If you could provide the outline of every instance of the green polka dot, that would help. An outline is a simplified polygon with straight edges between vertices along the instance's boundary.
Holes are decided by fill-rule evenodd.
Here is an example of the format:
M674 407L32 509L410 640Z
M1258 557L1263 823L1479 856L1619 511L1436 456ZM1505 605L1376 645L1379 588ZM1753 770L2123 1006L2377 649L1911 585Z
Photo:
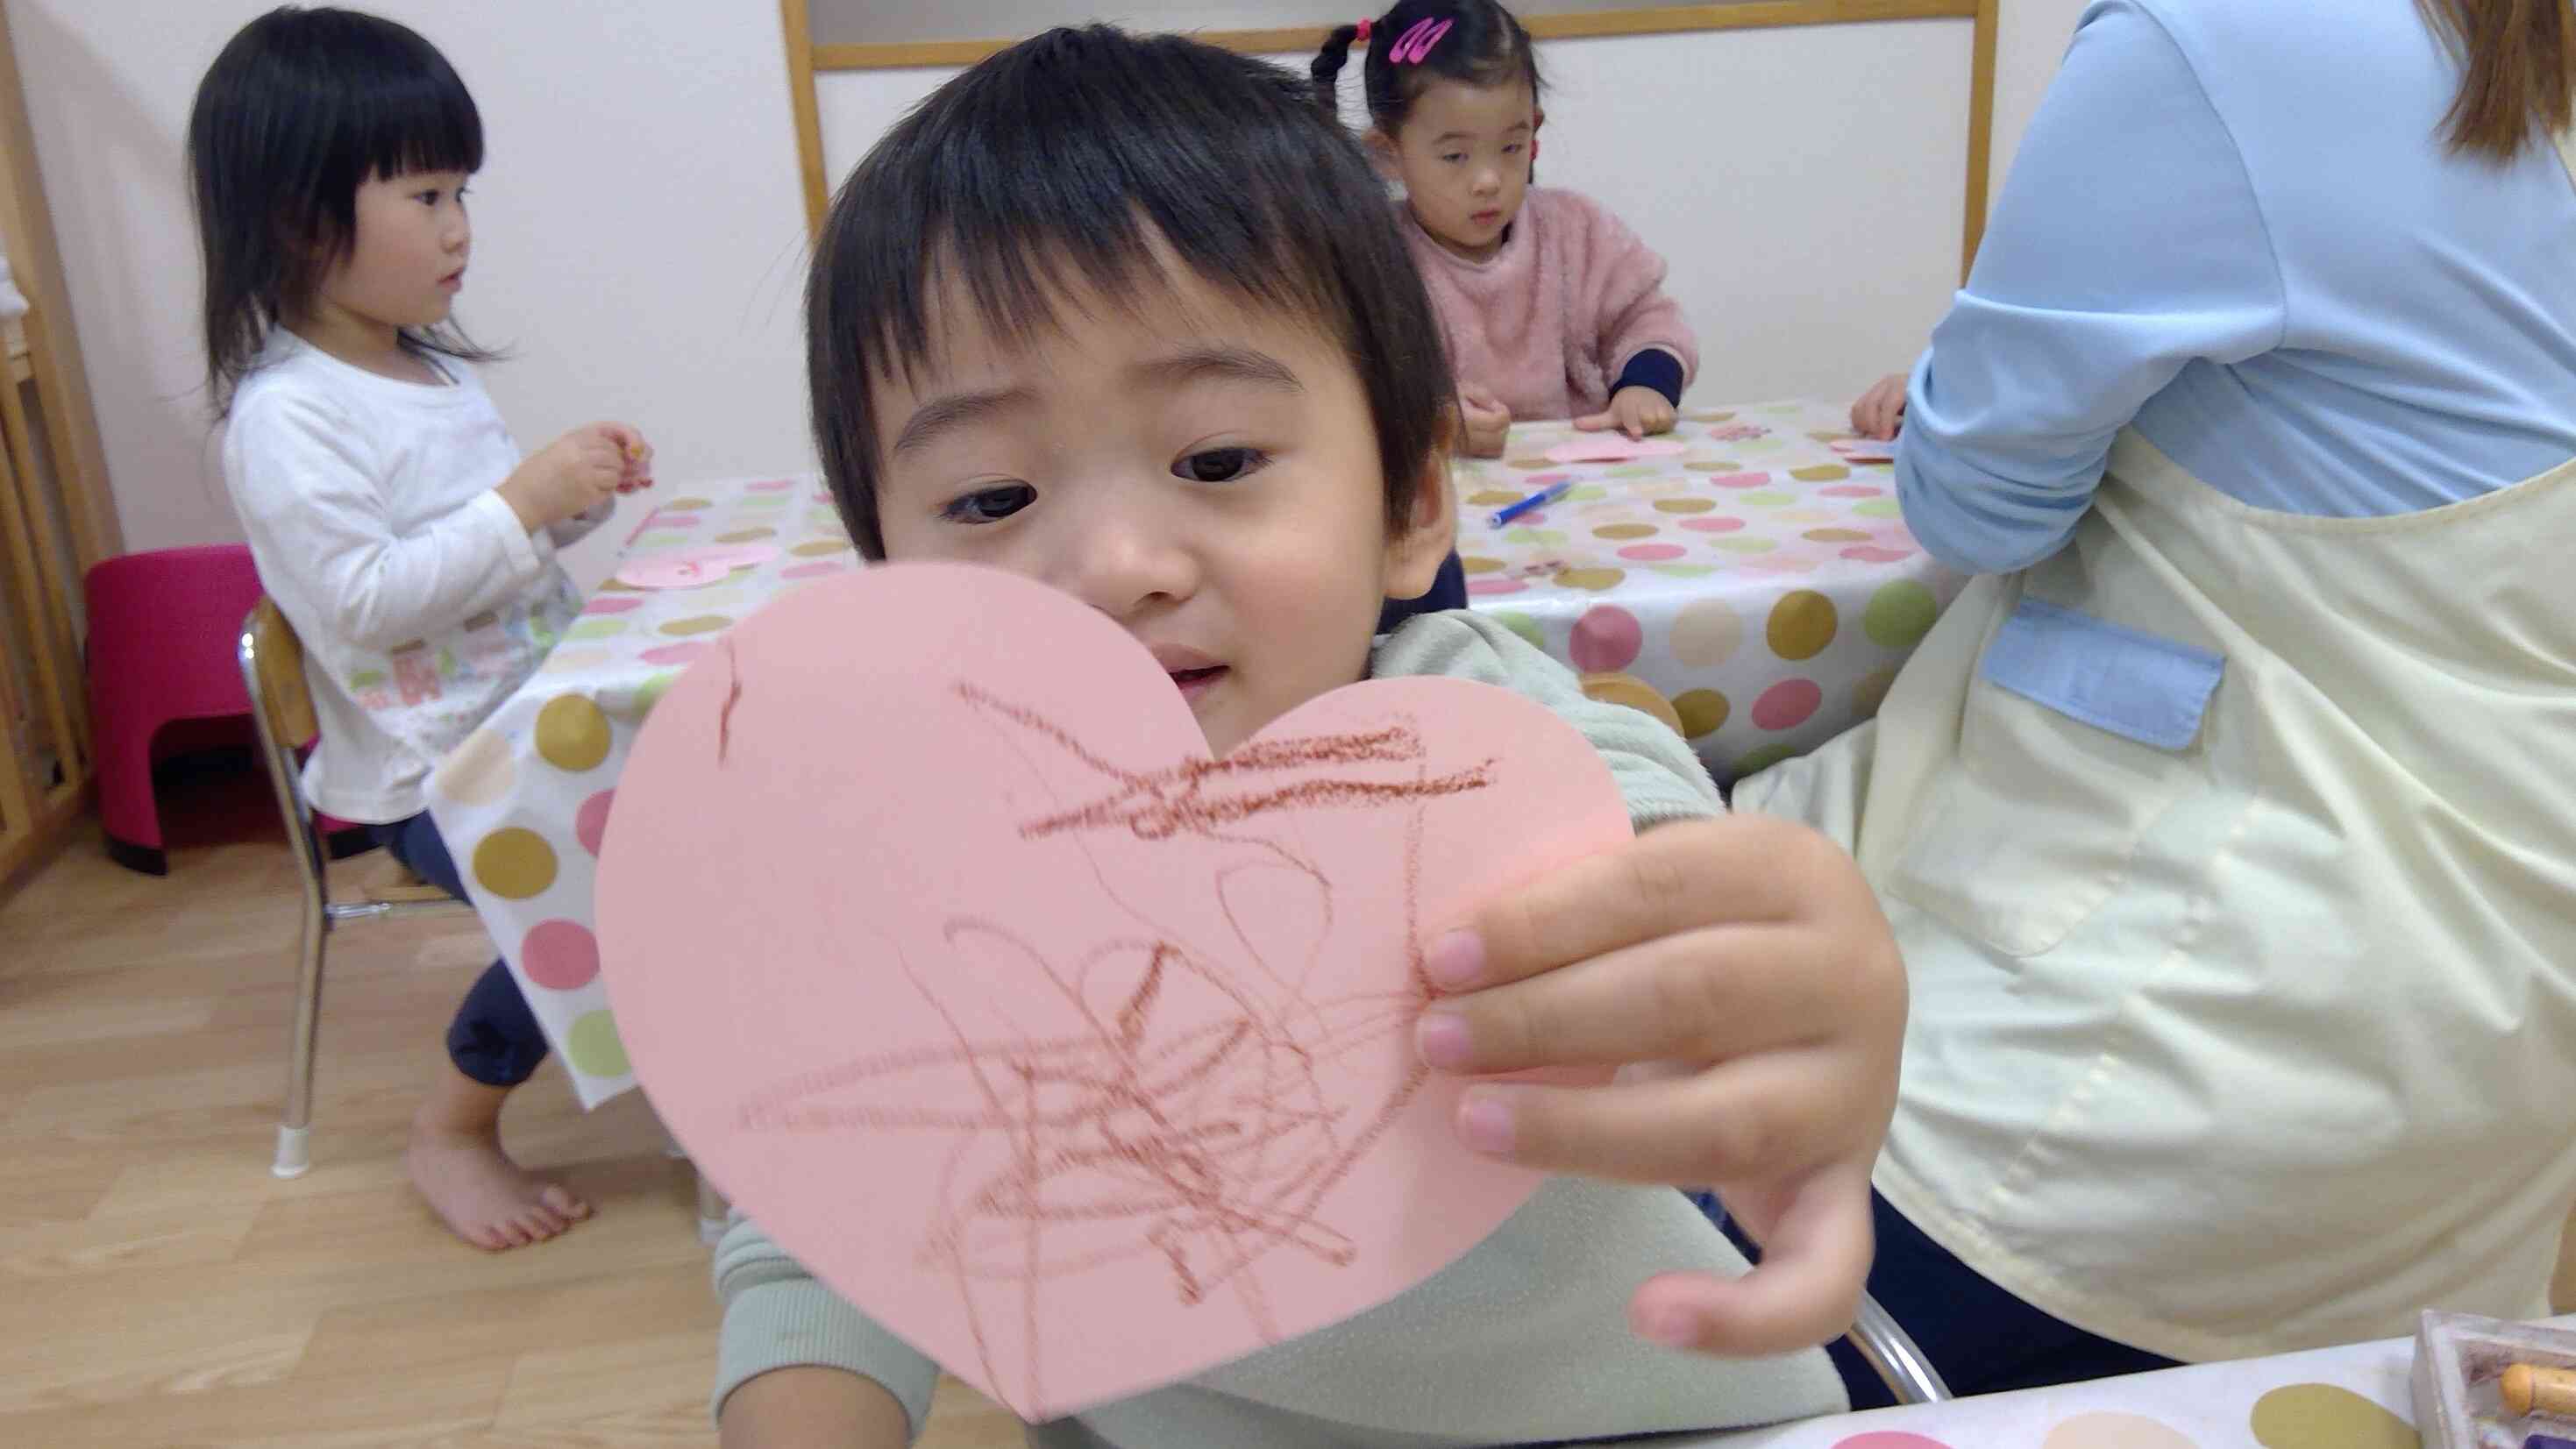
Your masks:
M1515 611L1492 611L1484 616L1502 625L1521 637L1533 646L1543 651L1546 647L1545 637L1537 620L1528 614Z
M680 675L680 671L672 670L655 675L637 688L633 697L633 708L639 717L649 713Z
M1504 540L1508 544L1547 547L1562 547L1569 542L1569 535L1561 530L1549 529L1516 528L1505 531Z
M1608 470L1604 476L1609 478L1620 479L1646 478L1655 476L1659 470L1654 467L1646 465L1626 465Z
M1598 485L1581 485L1570 490L1566 496L1568 502L1596 502L1608 498L1608 490Z
M578 621L566 630L564 637L569 640L592 640L608 638L624 633L631 627L630 620L614 617L597 617Z
M1795 501L1795 496L1784 492L1768 490L1760 490L1739 495L1738 501L1748 505L1771 507L1787 505Z
M629 547L634 550L647 550L685 545L691 541L688 534L676 532L645 533L633 540Z
M1857 515L1878 518L1901 518L1902 506L1898 500L1882 498L1870 500L1857 504L1852 511Z
M768 527L753 527L717 535L715 541L724 544L742 544L776 536L776 530Z
M540 757L558 769L577 774L594 769L607 758L613 737L607 717L597 704L583 695L564 695L548 702L538 714L534 730L535 747Z
M1741 464L1734 460L1723 460L1719 461L1695 461L1686 463L1685 467L1688 471L1705 473L1729 473L1741 471Z
M1887 648L1909 648L1919 643L1936 621L1939 606L1933 593L1920 582L1905 580L1889 584L1876 591L1866 607L1863 619L1864 631L1873 642Z
M1777 541L1765 538L1736 536L1728 536L1710 539L1711 546L1723 551L1740 554L1759 554L1774 551L1777 546Z
M558 868L555 853L543 838L525 828L507 827L485 837L476 847L472 860L474 879L493 894L513 900L529 899L543 893L555 880Z
M1790 416L1804 411L1805 404L1795 403L1766 406L1761 410L1764 414L1774 416Z
M691 496L667 500L662 506L662 512L678 513L702 510L712 506L712 500Z
M1760 747L1739 758L1735 763L1737 778L1750 776L1792 757L1800 753L1796 746L1784 742Z
M605 1010L594 1010L577 1018L566 1033L565 1050L570 1065L584 1074L596 1077L621 1077L630 1074L631 1066L610 1013Z
M731 626L734 621L729 616L715 615L699 615L664 623L659 632L672 637L683 637L721 631Z
M1685 579L1702 578L1718 572L1716 565L1677 563L1663 563L1650 566L1651 571L1662 576Z

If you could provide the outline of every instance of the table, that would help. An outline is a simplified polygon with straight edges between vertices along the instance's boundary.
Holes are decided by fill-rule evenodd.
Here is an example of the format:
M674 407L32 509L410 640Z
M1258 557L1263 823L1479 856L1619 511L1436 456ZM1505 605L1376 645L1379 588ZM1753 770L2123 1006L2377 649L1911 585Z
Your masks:
M1726 781L1811 749L1873 715L1905 659L1966 582L1925 555L1901 521L1890 466L1846 462L1828 444L1851 436L1844 408L1797 401L1685 410L1672 437L1686 452L1623 463L1560 465L1543 456L1552 446L1588 436L1561 422L1514 426L1503 459L1464 462L1457 473L1460 548L1473 607L1503 621L1588 677L1596 696L1670 711L1714 774ZM1490 514L1560 479L1576 483L1567 497L1496 531Z
M2410 1380L2415 1340L2406 1338L2257 1359L2201 1365L2093 1382L1806 1421L1765 1429L1669 1441L1702 1449L2242 1449L2416 1449ZM2576 1316L2548 1321L2557 1327L2576 1327Z
M453 851L487 931L511 967L586 1108L618 1095L634 1084L598 975L592 893L596 855L616 782L646 713L687 664L733 624L788 590L858 566L857 556L817 478L742 479L698 486L662 500L628 540L620 566L720 546L774 551L774 555L701 588L633 589L612 578L597 592L537 673L431 776L428 807Z

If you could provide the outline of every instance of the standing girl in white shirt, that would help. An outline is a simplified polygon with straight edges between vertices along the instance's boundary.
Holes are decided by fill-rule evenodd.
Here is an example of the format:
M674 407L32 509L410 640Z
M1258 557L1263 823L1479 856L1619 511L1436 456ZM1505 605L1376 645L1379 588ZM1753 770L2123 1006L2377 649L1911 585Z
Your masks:
M635 429L607 422L577 428L524 462L468 362L490 359L447 326L470 252L464 185L484 156L479 112L456 72L430 43L404 26L350 11L286 7L254 20L232 39L201 82L190 123L189 156L205 269L205 329L212 403L228 424L223 469L265 588L304 641L322 739L305 769L306 790L319 810L361 825L416 872L462 898L457 870L424 807L423 778L532 673L579 607L555 553L607 519L617 494L649 484L650 451ZM546 1240L591 1213L584 1201L519 1169L501 1150L497 1123L505 1096L543 1061L547 1044L506 968L496 961L468 994L447 1035L452 1064L415 1116L406 1167L427 1202L459 1237L492 1251Z

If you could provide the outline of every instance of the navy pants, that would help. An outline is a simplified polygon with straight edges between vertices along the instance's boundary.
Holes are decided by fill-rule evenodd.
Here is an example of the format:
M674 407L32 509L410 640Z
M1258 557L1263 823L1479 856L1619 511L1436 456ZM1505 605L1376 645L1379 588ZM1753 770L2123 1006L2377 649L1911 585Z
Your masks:
M513 1088L531 1077L549 1051L543 1032L506 966L496 959L469 991L451 1023L446 1041L452 1062L467 1077L486 1086ZM468 900L452 856L431 817L425 812L400 822L368 826L371 836L415 873L459 900Z
M1964 1396L2054 1385L2174 1367L2175 1361L2085 1332L2026 1303L1968 1267L1873 1193L1876 1257L1868 1279L1868 1292L1916 1343L1955 1395ZM1890 1406L1894 1395L1844 1338L1826 1346L1857 1410ZM1705 1200L1700 1203L1748 1256L1758 1262L1759 1252Z

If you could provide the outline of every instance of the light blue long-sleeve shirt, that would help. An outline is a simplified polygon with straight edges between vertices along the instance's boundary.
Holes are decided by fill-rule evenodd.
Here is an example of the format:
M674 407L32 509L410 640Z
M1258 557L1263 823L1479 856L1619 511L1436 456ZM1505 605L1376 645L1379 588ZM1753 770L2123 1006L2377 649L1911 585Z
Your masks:
M1932 554L1965 571L2021 569L2061 549L2090 503L2116 432L2129 423L2186 470L2242 502L2306 516L2364 517L2419 511L2508 486L2576 456L2576 187L2545 136L2507 165L2448 151L2444 121L2462 72L2410 0L2095 0L2021 146L1971 276L1913 374L1897 468L1906 521Z

